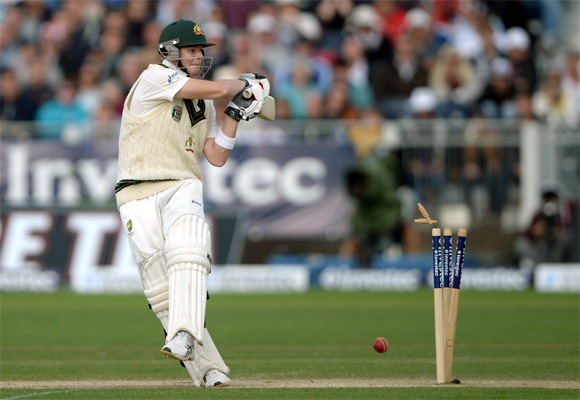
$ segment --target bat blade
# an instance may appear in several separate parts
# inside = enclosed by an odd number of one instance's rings
[[[260,112],[257,116],[262,119],[268,121],[274,121],[275,119],[275,100],[272,96],[268,96],[264,101]]]

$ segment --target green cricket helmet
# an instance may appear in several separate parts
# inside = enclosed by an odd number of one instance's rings
[[[196,45],[202,45],[204,48],[215,45],[214,43],[208,43],[205,34],[200,26],[192,21],[183,19],[171,23],[164,28],[160,35],[158,43],[158,51],[162,58],[169,61],[177,61],[177,68],[184,69],[180,62],[179,52],[179,48]],[[202,65],[200,69],[200,73],[197,77],[203,77],[211,67],[212,57],[207,57],[203,56]]]

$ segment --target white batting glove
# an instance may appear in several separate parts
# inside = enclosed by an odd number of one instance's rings
[[[241,119],[248,120],[253,118],[258,115],[262,107],[264,100],[269,93],[270,85],[267,79],[258,74],[243,74],[242,76],[246,75],[248,77],[243,79],[246,83],[246,87],[239,93],[235,95],[226,110],[226,114],[239,121]],[[232,109],[236,108],[239,108],[238,116],[240,119],[236,118]],[[261,77],[261,79],[254,79],[250,78],[250,75],[253,77]]]
[[[270,93],[270,84],[267,78],[264,76],[260,74],[256,73],[243,73],[245,74],[241,74],[239,79],[248,81],[252,85],[255,83],[260,83],[262,87],[264,90],[264,98],[268,97]]]

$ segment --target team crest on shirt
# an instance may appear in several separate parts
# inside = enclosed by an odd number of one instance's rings
[[[204,33],[201,27],[197,24],[196,24],[193,29],[194,33],[197,35],[204,35]]]
[[[181,106],[175,106],[172,112],[172,119],[179,123],[182,115],[182,110]]]
[[[194,153],[193,146],[193,139],[191,136],[186,140],[185,144],[185,148],[186,152],[190,152]]]
[[[127,223],[127,229],[129,236],[133,236],[134,234],[133,229],[132,220],[129,220]]]

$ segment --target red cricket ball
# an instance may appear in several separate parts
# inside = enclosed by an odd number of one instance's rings
[[[389,346],[389,342],[384,337],[380,337],[375,339],[373,346],[375,350],[379,353],[384,353],[388,350]]]

